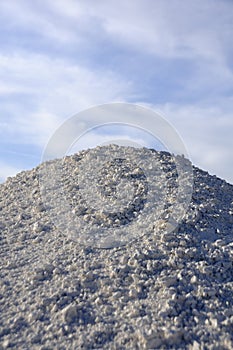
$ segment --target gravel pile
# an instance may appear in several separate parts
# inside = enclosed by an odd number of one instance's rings
[[[111,145],[81,152],[63,159],[47,162],[30,171],[20,173],[0,186],[0,349],[123,349],[186,349],[190,350],[207,349],[233,349],[233,186],[193,166],[193,193],[188,185],[189,172],[185,171],[179,176],[177,158],[186,170],[189,164],[187,160],[169,154],[143,148],[139,149]],[[179,217],[184,209],[184,204],[189,207],[180,223]],[[99,157],[105,153],[104,164]],[[179,192],[180,180],[183,185]]]

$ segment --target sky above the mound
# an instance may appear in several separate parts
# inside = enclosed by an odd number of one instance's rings
[[[233,139],[233,2],[229,0],[198,0],[194,1],[166,0],[143,0],[125,1],[101,0],[97,1],[83,0],[39,0],[9,0],[0,2],[0,182],[22,170],[30,169],[40,163],[44,149],[57,128],[73,115],[87,108],[104,103],[119,102],[133,103],[148,107],[160,114],[175,128],[185,145],[191,160],[197,166],[233,183],[233,163],[232,159]],[[93,147],[108,140],[124,138],[148,147],[157,147],[151,140],[144,135],[130,129],[123,132],[119,128],[114,131],[105,129],[102,133],[97,131],[88,134],[80,143],[83,148]]]

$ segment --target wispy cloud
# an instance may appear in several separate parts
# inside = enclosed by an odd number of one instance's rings
[[[192,161],[196,165],[233,183],[233,172],[232,157],[233,141],[232,137],[233,123],[232,112],[233,104],[229,110],[229,106],[224,106],[224,104],[219,104],[218,107],[214,106],[202,106],[165,104],[164,105],[156,106],[167,118],[179,132],[189,152]]]
[[[119,99],[130,91],[130,83],[116,75],[111,71],[99,72],[93,72],[84,67],[68,63],[58,59],[54,60],[43,56],[30,54],[26,56],[0,56],[0,72],[5,91],[0,93],[1,107],[1,132],[2,140],[8,136],[12,139],[17,131],[17,140],[26,143],[35,143],[42,146],[46,140],[53,131],[65,118],[91,105]],[[111,85],[111,89],[107,88]]]
[[[11,166],[7,163],[0,161],[0,182],[3,182],[8,177],[16,175],[16,174],[22,169]]]

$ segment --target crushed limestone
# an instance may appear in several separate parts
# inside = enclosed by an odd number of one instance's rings
[[[99,249],[85,241],[85,236],[81,230],[78,240],[74,239],[62,227],[64,220],[56,225],[52,203],[45,203],[40,186],[40,174],[43,164],[32,170],[21,173],[0,185],[0,349],[38,349],[42,350],[57,349],[186,349],[190,350],[207,349],[233,349],[233,186],[193,166],[194,187],[191,200],[184,218],[173,230],[166,231],[167,220],[161,209],[159,216],[145,232],[141,231],[126,244],[108,249]],[[96,147],[64,159],[63,194],[77,217],[86,215],[88,226],[97,225],[102,218],[90,211],[85,213],[80,201],[78,189],[78,163],[100,149]],[[128,211],[125,217],[104,216],[103,221],[108,230],[123,225],[130,225],[146,203],[147,190],[146,181],[139,168],[132,179],[134,192],[143,202],[135,202],[135,210]],[[137,150],[142,159],[150,152],[151,160],[154,156],[162,166],[161,177],[167,170],[166,187],[171,183],[170,199],[174,198],[177,178],[168,153],[143,149]],[[123,169],[110,161],[111,176],[121,170],[121,176],[128,180],[127,170],[130,164],[125,161]],[[116,190],[116,183],[107,188],[103,182],[100,189],[109,195]],[[106,146],[109,153],[117,151],[117,146]],[[123,153],[125,147],[118,147]],[[138,178],[145,186],[141,187]],[[125,148],[126,155],[130,148]],[[56,160],[49,163],[60,162]]]

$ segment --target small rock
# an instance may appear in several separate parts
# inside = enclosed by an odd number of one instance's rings
[[[68,305],[63,311],[64,321],[69,324],[75,322],[76,318],[77,320],[78,313],[77,309],[77,305],[76,305],[70,304],[72,305]]]

